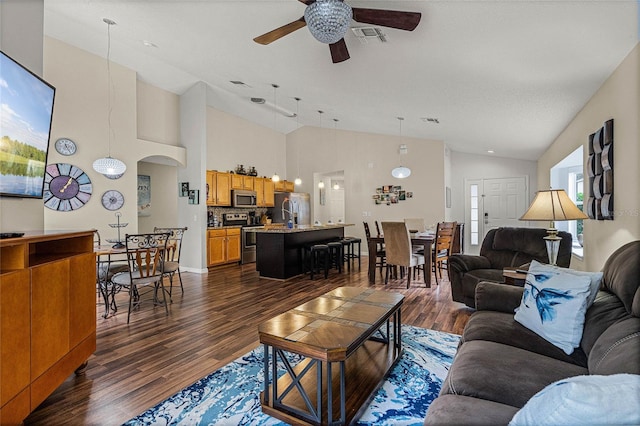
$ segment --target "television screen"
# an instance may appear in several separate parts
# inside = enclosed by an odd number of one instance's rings
[[[55,92],[55,88],[0,51],[0,196],[9,196],[33,198],[42,198]]]

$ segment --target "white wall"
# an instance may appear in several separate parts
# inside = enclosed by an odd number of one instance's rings
[[[180,136],[180,125],[179,121],[180,111],[180,105],[179,96],[138,80],[137,83],[136,112],[137,122],[137,138],[175,146],[179,146]]]
[[[358,236],[366,242],[362,221],[368,221],[372,229],[374,221],[401,220],[407,217],[423,217],[427,223],[434,223],[445,219],[444,196],[444,145],[442,141],[436,141],[384,135],[311,127],[303,127],[287,135],[287,180],[293,180],[296,176],[299,162],[300,173],[303,184],[295,191],[311,193],[313,204],[318,196],[318,189],[314,185],[314,173],[323,173],[344,170],[346,223],[351,223],[356,226],[346,228],[345,234]],[[385,185],[400,185],[403,189],[414,192],[413,198],[390,205],[376,205],[372,198],[377,187]],[[401,143],[408,145],[408,152],[402,164],[412,169],[411,177],[404,179],[396,179],[391,176],[391,170],[398,165],[398,148]]]
[[[538,162],[538,177],[537,186],[541,189],[548,188],[550,181],[550,171],[553,166],[576,149],[581,144],[584,148],[584,164],[587,164],[588,148],[588,136],[599,128],[609,119],[614,118],[614,201],[615,219],[610,221],[584,220],[584,256],[582,260],[574,257],[571,266],[578,269],[596,271],[601,269],[609,255],[622,245],[630,241],[640,239],[640,158],[640,78],[640,43],[633,50],[623,61],[541,157]],[[585,168],[585,194],[589,193],[587,174]]]
[[[142,161],[138,163],[138,169],[137,174],[150,176],[151,188],[151,216],[138,216],[138,232],[143,233],[153,232],[154,227],[169,227],[188,226],[178,222],[178,202],[184,202],[186,205],[186,199],[177,197],[177,167],[146,162]]]
[[[121,211],[121,221],[130,224],[122,231],[130,233],[138,233],[137,200],[137,168],[139,160],[152,156],[171,158],[173,163],[185,161],[185,150],[181,147],[138,139],[136,112],[137,89],[136,72],[111,62],[112,92],[111,137],[111,155],[124,161],[128,170],[120,179],[112,180],[94,171],[92,167],[93,161],[109,154],[108,96],[107,69],[105,59],[51,38],[44,38],[44,77],[57,88],[51,137],[52,142],[61,137],[68,137],[75,141],[78,147],[77,153],[69,157],[60,156],[50,145],[48,163],[66,162],[81,168],[91,178],[93,189],[92,197],[85,206],[73,212],[57,212],[44,207],[41,200],[32,209],[44,215],[44,229],[98,229],[103,239],[117,237],[117,232],[108,225],[115,222],[114,212],[102,208],[101,198],[103,193],[112,189],[118,190],[124,195],[125,203]],[[15,209],[8,216],[18,219],[29,213]],[[164,120],[165,116],[156,116],[155,120]],[[147,125],[153,127],[152,121],[148,118]],[[177,118],[170,121],[177,123]],[[172,186],[177,188],[177,181]]]
[[[207,143],[209,147],[206,164],[208,170],[233,171],[238,164],[243,164],[246,170],[251,166],[255,167],[259,176],[271,177],[276,171],[283,179],[287,174],[285,158],[285,135],[241,118],[208,106],[207,111]]]

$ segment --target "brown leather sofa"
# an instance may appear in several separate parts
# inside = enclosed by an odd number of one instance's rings
[[[534,259],[542,263],[548,263],[548,257],[544,238],[547,234],[546,230],[541,228],[514,228],[504,227],[490,230],[486,235],[481,246],[480,256],[460,254],[451,255],[448,260],[449,273],[451,284],[452,299],[473,308],[475,307],[475,290],[478,283],[482,281],[503,282],[503,268],[508,267],[517,267],[529,263]],[[562,231],[557,234],[562,238],[557,259],[557,266],[568,267],[570,263],[572,239],[571,234]]]
[[[477,310],[470,318],[464,330],[459,347],[439,395],[430,405],[424,425],[506,425],[520,408],[533,396],[548,385],[559,380],[581,375],[611,375],[621,373],[640,374],[640,240],[624,245],[613,253],[604,265],[602,283],[595,301],[587,311],[580,345],[571,356],[514,320],[514,310],[520,303],[524,288],[483,282],[477,286],[476,295]]]

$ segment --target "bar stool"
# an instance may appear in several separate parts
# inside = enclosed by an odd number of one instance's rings
[[[361,238],[348,236],[343,238],[343,241],[347,241],[349,244],[348,256],[349,264],[350,269],[350,264],[356,257],[358,260],[358,266],[360,269],[361,263]],[[356,255],[355,253],[355,247],[356,243],[358,246],[358,250]]]
[[[331,265],[337,268],[339,273],[343,272],[342,271],[342,265],[344,261],[343,246],[342,241],[337,241],[333,242],[326,243],[329,249],[329,257]]]
[[[349,238],[351,237],[345,237],[340,240],[340,241],[343,246],[343,260],[347,265],[347,270],[350,271],[351,269],[351,259],[352,251],[351,253],[352,247],[351,241]]]
[[[328,272],[330,260],[329,246],[325,244],[316,244],[309,246],[309,259],[310,279],[313,280],[314,275],[316,268],[320,266],[320,260],[323,263],[325,279],[328,278]]]

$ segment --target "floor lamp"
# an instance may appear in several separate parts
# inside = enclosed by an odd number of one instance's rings
[[[573,202],[563,189],[558,190],[548,190],[538,191],[533,201],[526,212],[520,219],[524,221],[550,221],[550,226],[547,230],[548,235],[544,237],[548,254],[549,264],[556,265],[560,242],[562,238],[557,236],[558,232],[553,222],[558,221],[585,219],[589,218]]]

